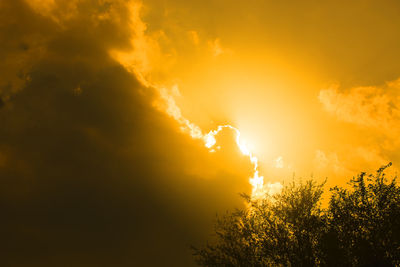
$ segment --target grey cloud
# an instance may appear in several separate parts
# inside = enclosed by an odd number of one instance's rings
[[[23,60],[22,66],[29,79],[20,84],[0,108],[0,207],[2,215],[0,231],[2,238],[0,248],[3,253],[0,262],[2,266],[164,266],[187,266],[193,264],[187,245],[197,242],[209,230],[215,211],[228,209],[232,204],[241,205],[237,192],[247,191],[241,186],[248,184],[238,176],[219,170],[214,166],[216,179],[206,179],[184,171],[186,166],[208,164],[205,149],[177,131],[175,123],[151,106],[154,95],[151,88],[147,88],[108,55],[109,48],[130,47],[128,23],[122,9],[122,15],[116,20],[109,18],[100,22],[87,15],[98,10],[100,1],[80,1],[73,15],[61,24],[35,11],[21,1],[7,1],[2,7],[1,25],[0,38],[8,43],[1,55]],[[1,61],[0,84],[10,83],[9,78],[21,69],[9,60]],[[80,87],[80,94],[73,91]]]

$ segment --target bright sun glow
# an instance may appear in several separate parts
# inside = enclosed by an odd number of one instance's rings
[[[254,172],[252,176],[249,181],[252,186],[252,197],[259,197],[264,194],[263,190],[264,180],[263,176],[259,176],[258,165],[258,157],[254,156],[249,147],[246,141],[242,139],[240,131],[236,128],[230,125],[220,125],[216,129],[211,131],[203,137],[204,142],[206,147],[210,149],[217,143],[215,137],[222,129],[227,128],[233,130],[235,133],[235,138],[236,144],[239,149],[243,155],[248,156],[248,157],[253,165]]]
[[[193,139],[202,139],[205,145],[209,150],[211,152],[215,152],[214,146],[217,142],[215,137],[224,129],[229,129],[234,131],[236,144],[242,154],[248,157],[253,166],[253,175],[248,179],[252,187],[252,198],[257,199],[280,192],[282,186],[279,182],[264,184],[264,177],[259,175],[259,160],[253,153],[248,142],[242,138],[241,133],[237,128],[228,124],[219,126],[214,130],[212,130],[206,134],[203,133],[199,126],[196,125],[183,116],[172,95],[164,88],[160,88],[160,95],[164,102],[158,104],[158,107],[166,112],[170,116],[176,120],[181,126],[181,130],[190,134]],[[176,85],[173,90],[178,90]],[[220,149],[219,145],[216,149]]]

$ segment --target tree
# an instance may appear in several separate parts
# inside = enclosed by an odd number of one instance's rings
[[[202,249],[195,249],[196,258],[198,263],[205,266],[268,266],[272,265],[285,266],[307,266],[319,264],[320,258],[319,251],[316,246],[321,230],[324,225],[321,214],[320,203],[323,185],[310,180],[304,183],[297,184],[294,182],[284,188],[281,193],[271,197],[256,201],[252,200],[248,196],[244,196],[248,206],[246,209],[236,211],[217,220],[216,227],[217,240],[215,244],[209,244]]]
[[[293,182],[283,188],[282,193],[260,200],[253,200],[244,194],[247,205],[246,209],[237,210],[218,218],[215,226],[216,240],[199,249],[194,248],[194,253],[197,263],[204,266],[384,266],[400,265],[400,189],[397,185],[395,178],[388,182],[385,177],[384,170],[392,164],[388,164],[378,170],[376,174],[367,176],[364,172],[350,180],[350,190],[335,186],[331,191],[331,197],[328,208],[321,209],[321,197],[323,193],[323,184],[318,184],[313,180],[297,183]]]
[[[328,225],[330,234],[335,237],[337,246],[335,249],[346,255],[347,265],[360,266],[387,266],[400,265],[400,188],[396,183],[396,177],[387,182],[384,170],[392,165],[390,163],[380,168],[375,175],[371,174],[367,176],[364,172],[351,180],[349,190],[337,187],[331,189],[332,193],[328,213]],[[328,254],[329,250],[325,252]]]

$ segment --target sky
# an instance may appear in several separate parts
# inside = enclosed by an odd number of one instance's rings
[[[345,186],[348,179],[362,171],[371,172],[392,161],[391,172],[396,175],[400,161],[400,64],[399,3],[395,1],[312,1],[142,0],[2,0],[0,6],[0,186],[2,266],[194,266],[190,245],[198,246],[211,239],[215,216],[245,205],[240,192],[255,196],[251,178],[263,177],[263,187],[275,190],[293,179],[327,180],[326,187]]]

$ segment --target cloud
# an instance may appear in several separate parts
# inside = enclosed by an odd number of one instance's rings
[[[1,1],[0,38],[4,45],[1,54],[5,59],[0,62],[0,77],[2,104],[0,108],[0,205],[2,209],[0,233],[2,240],[0,247],[4,254],[0,261],[1,266],[158,266],[162,265],[189,266],[193,264],[188,245],[201,241],[211,229],[214,213],[242,203],[237,193],[249,190],[248,183],[240,170],[223,168],[214,162],[205,148],[177,130],[178,123],[152,106],[159,96],[155,90],[130,72],[109,54],[113,50],[131,51],[133,37],[142,31],[138,13],[132,12],[131,2],[90,0],[72,2],[67,8],[65,1],[16,1]]]
[[[33,64],[41,58],[45,49],[44,44],[48,37],[42,32],[52,32],[56,29],[50,25],[46,24],[46,19],[40,18],[34,21],[29,21],[29,14],[30,10],[23,4],[18,1],[15,3],[10,3],[10,1],[2,1],[0,4],[0,14],[1,18],[0,27],[0,41],[2,44],[2,48],[0,52],[1,61],[0,70],[2,77],[0,81],[0,108],[7,101],[30,81],[29,71]],[[18,11],[19,16],[15,16]]]
[[[349,174],[349,170],[344,166],[344,163],[339,160],[338,155],[334,152],[328,153],[321,150],[316,150],[315,152],[314,165],[316,169],[316,170],[321,171],[321,170],[331,172],[337,175],[347,175]]]
[[[274,161],[274,164],[275,168],[281,169],[284,168],[285,163],[284,165],[283,157],[282,156],[278,156]]]
[[[211,51],[213,56],[215,57],[219,56],[223,54],[228,54],[232,52],[233,51],[229,49],[222,46],[219,38],[216,38],[216,39],[208,41],[208,45],[210,50]]]
[[[34,11],[42,16],[49,18],[61,26],[62,26],[65,21],[77,15],[78,10],[77,9],[78,1],[76,0],[67,1],[51,0],[25,0],[25,3],[29,5]]]
[[[388,133],[391,131],[397,134],[400,129],[400,96],[398,92],[400,88],[400,79],[395,81],[389,82],[382,86],[372,86],[356,87],[343,91],[339,91],[337,84],[328,89],[321,90],[319,94],[319,99],[323,105],[326,111],[337,117],[339,119],[348,122],[376,129]]]
[[[199,36],[197,32],[193,30],[191,30],[187,32],[188,34],[188,36],[194,45],[199,45],[200,41],[200,40]]]
[[[150,85],[149,82],[154,84],[156,76],[163,76],[171,67],[175,62],[175,58],[174,56],[176,52],[174,48],[167,48],[171,41],[163,30],[149,31],[146,23],[141,20],[141,15],[143,6],[141,2],[135,1],[128,1],[128,8],[130,15],[128,19],[128,23],[131,33],[128,39],[130,43],[130,47],[114,47],[108,51],[111,57],[121,64],[130,72],[137,76],[143,84]]]
[[[338,154],[325,155],[322,151],[317,151],[316,159],[317,165],[322,166],[322,165],[343,166],[334,169],[343,169],[348,171],[353,174],[362,169],[368,168],[372,170],[391,161],[398,162],[399,158],[397,152],[400,147],[400,143],[398,139],[400,132],[400,79],[384,83],[382,86],[362,86],[345,89],[340,89],[338,85],[334,85],[327,89],[321,90],[319,94],[319,99],[325,110],[339,120],[345,122],[353,124],[359,127],[368,142],[358,143],[354,143],[344,151],[347,151],[341,155],[341,162],[346,162],[346,166],[339,164]],[[396,165],[391,170],[396,171]]]

